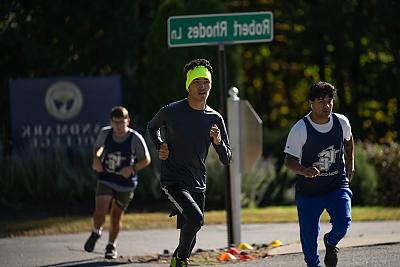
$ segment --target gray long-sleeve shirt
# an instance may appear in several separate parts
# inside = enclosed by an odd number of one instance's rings
[[[228,166],[232,154],[224,121],[220,114],[208,106],[203,110],[195,110],[190,107],[187,99],[183,99],[163,107],[148,124],[148,132],[157,149],[159,148],[162,143],[167,143],[169,150],[169,158],[161,163],[161,172],[160,179],[163,186],[175,184],[193,192],[204,192],[206,189],[206,171],[205,162],[210,145],[212,143],[222,163]],[[220,130],[222,141],[220,145],[214,145],[210,136],[210,129],[215,123]],[[161,133],[162,128],[163,136]]]

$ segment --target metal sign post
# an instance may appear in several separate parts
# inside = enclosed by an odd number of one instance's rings
[[[241,178],[240,161],[241,163],[240,154],[240,106],[240,100],[238,96],[238,89],[234,87],[229,90],[229,96],[227,104],[227,112],[229,120],[228,125],[228,129],[231,147],[232,147],[232,158],[231,163],[229,166],[231,180],[229,186],[229,191],[231,212],[231,220],[228,226],[228,233],[231,233],[229,241],[232,244],[240,245],[241,241],[241,233],[240,229],[241,221]]]
[[[227,112],[226,95],[227,80],[226,77],[226,59],[225,55],[224,44],[219,44],[218,49],[218,54],[219,76],[219,81],[221,90],[220,91],[220,102],[222,111],[222,115],[225,119],[228,128]],[[227,226],[227,230],[228,246],[235,243],[234,231],[232,222],[234,221],[232,214],[232,198],[230,193],[231,183],[231,176],[230,167],[226,165],[225,170],[225,178],[226,190],[225,194],[226,210],[227,222],[228,222]]]

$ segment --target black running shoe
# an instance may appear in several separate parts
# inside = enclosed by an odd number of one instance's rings
[[[326,267],[337,267],[338,257],[339,248],[335,247],[337,246],[332,246],[327,243],[328,234],[325,234],[324,237],[324,242],[326,250],[326,252],[324,260]]]
[[[116,247],[114,245],[110,244],[109,243],[106,247],[105,258],[108,259],[116,259],[118,254],[117,255]]]
[[[94,249],[95,245],[97,241],[97,240],[102,236],[94,232],[93,231],[87,240],[84,246],[85,251],[90,252],[92,252]]]
[[[177,256],[173,256],[170,263],[169,267],[188,267],[189,265],[189,260],[188,258],[184,259],[182,259]]]

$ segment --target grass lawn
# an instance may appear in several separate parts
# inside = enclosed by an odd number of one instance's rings
[[[80,216],[72,217],[57,217],[41,219],[7,220],[0,221],[0,237],[23,236],[29,236],[49,234],[70,233],[86,232],[90,230],[91,226],[91,216],[84,217]],[[243,224],[250,223],[290,222],[297,222],[297,212],[295,206],[287,206],[283,207],[274,207],[251,209],[243,209],[241,213],[241,220]],[[129,230],[152,229],[163,228],[171,228],[175,227],[175,219],[168,218],[168,213],[164,212],[155,212],[153,213],[126,213],[123,219],[123,230]],[[353,207],[352,213],[354,221],[389,220],[400,220],[400,208],[372,207]],[[205,215],[206,224],[226,224],[226,215],[225,211],[208,211]],[[328,222],[329,218],[325,211],[321,219]],[[108,217],[105,226],[107,229],[108,221]]]

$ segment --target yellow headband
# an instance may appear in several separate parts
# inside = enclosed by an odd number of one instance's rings
[[[187,90],[189,90],[189,87],[193,80],[197,78],[207,78],[211,83],[211,73],[206,67],[202,66],[198,66],[194,68],[187,72],[186,89]]]

